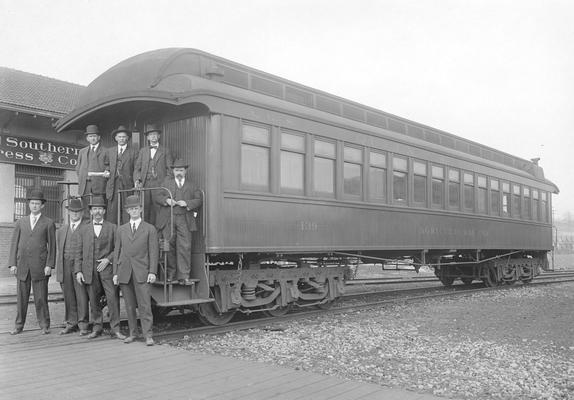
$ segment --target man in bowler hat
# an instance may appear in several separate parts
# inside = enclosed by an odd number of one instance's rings
[[[89,205],[92,220],[82,224],[78,235],[76,255],[74,269],[78,283],[87,286],[91,314],[94,325],[92,332],[88,336],[89,340],[101,335],[103,331],[103,315],[100,303],[101,294],[105,294],[109,313],[111,334],[112,338],[125,339],[124,335],[120,332],[120,323],[119,292],[113,281],[113,271],[114,249],[116,237],[116,225],[104,220],[106,209],[106,203],[102,197],[94,197]]]
[[[109,164],[110,176],[107,181],[106,192],[106,196],[108,204],[106,219],[114,224],[118,222],[118,211],[119,198],[121,198],[123,203],[129,192],[124,192],[119,195],[118,190],[132,189],[135,185],[133,177],[134,168],[138,153],[129,143],[131,136],[131,131],[121,124],[119,127],[112,132],[112,136],[118,145],[106,149],[107,153],[107,159]],[[121,210],[120,219],[120,224],[124,223],[130,218],[125,210]]]
[[[201,192],[191,180],[186,177],[188,164],[179,158],[171,167],[173,171],[173,177],[167,176],[161,186],[169,189],[173,197],[170,197],[168,192],[163,190],[154,192],[154,200],[159,209],[156,221],[156,225],[161,237],[169,242],[170,248],[168,255],[167,276],[168,281],[177,279],[180,284],[190,284],[192,237],[192,232],[197,230],[196,217],[196,211],[202,204]],[[173,209],[173,228],[172,230],[171,211]]]
[[[136,188],[150,188],[160,186],[167,175],[171,173],[169,168],[173,162],[173,158],[169,149],[159,143],[160,137],[162,132],[157,125],[151,124],[146,128],[145,132],[149,145],[140,149],[135,165],[134,172],[134,179]],[[144,191],[143,195],[144,201],[144,213],[143,218],[147,223],[155,224],[157,208],[152,201],[152,194],[148,191]]]
[[[16,222],[12,237],[8,263],[11,273],[17,277],[17,312],[14,329],[10,333],[14,335],[22,332],[26,319],[30,292],[32,288],[37,318],[42,334],[49,334],[50,318],[48,304],[48,281],[55,263],[56,247],[55,233],[56,229],[53,220],[41,214],[46,202],[42,190],[31,190],[27,197],[30,214]]]
[[[101,139],[99,130],[96,125],[87,125],[85,135],[89,145],[83,148],[79,151],[76,168],[76,172],[78,177],[78,194],[86,201],[91,201],[92,196],[106,196],[106,181],[110,175],[106,152],[100,142]]]
[[[88,308],[89,310],[88,297],[85,287],[76,281],[74,274],[74,266],[77,236],[81,225],[84,208],[81,198],[71,198],[66,207],[69,213],[69,223],[61,226],[56,232],[56,279],[60,283],[64,297],[65,321],[66,325],[60,334],[67,334],[76,331],[79,327],[81,335],[87,334],[89,319]]]
[[[152,328],[153,322],[149,284],[153,284],[156,280],[159,257],[159,246],[157,232],[154,226],[142,220],[140,198],[135,195],[127,197],[125,207],[130,216],[130,221],[118,228],[115,247],[113,280],[115,284],[121,286],[128,318],[129,334],[123,343],[132,343],[137,336],[137,324],[136,307],[140,316],[142,332],[148,346],[154,345]]]

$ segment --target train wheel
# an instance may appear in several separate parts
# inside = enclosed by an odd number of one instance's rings
[[[159,320],[165,317],[171,310],[170,308],[162,307],[158,307],[157,305],[153,304],[152,305],[152,313],[154,321]]]
[[[202,323],[209,325],[219,326],[224,325],[231,321],[231,320],[235,314],[235,311],[219,312],[214,302],[209,303],[204,303],[199,305],[199,311],[198,316]]]
[[[473,280],[473,278],[461,278],[461,282],[462,281],[464,285],[469,286],[472,284]]]
[[[439,277],[439,279],[444,286],[448,286],[447,287],[452,285],[454,281],[454,279],[453,277],[443,276],[441,277]]]
[[[280,317],[288,313],[291,309],[290,305],[286,305],[288,306],[282,307],[280,306],[272,310],[267,310],[263,312],[268,316],[273,317]]]

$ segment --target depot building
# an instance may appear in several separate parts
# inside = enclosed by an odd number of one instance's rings
[[[72,109],[84,90],[83,86],[8,68],[0,67],[0,231],[0,259],[6,263],[10,240],[15,221],[29,213],[26,200],[28,192],[32,189],[42,189],[47,200],[43,213],[58,223],[63,222],[65,217],[65,200],[69,195],[77,193],[77,179],[75,171],[78,151],[87,144],[81,132],[56,133],[53,124]]]

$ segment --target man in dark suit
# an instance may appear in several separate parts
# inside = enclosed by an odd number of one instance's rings
[[[196,211],[202,204],[201,192],[191,180],[186,178],[188,165],[182,160],[178,160],[172,165],[173,177],[167,176],[161,186],[167,188],[171,192],[172,198],[167,191],[155,191],[154,200],[159,209],[156,221],[156,226],[162,239],[169,241],[170,247],[168,255],[167,280],[177,279],[180,284],[190,284],[192,237],[192,232],[197,230],[196,217]],[[171,224],[171,208],[173,212],[173,230]]]
[[[33,289],[34,301],[37,318],[42,334],[49,334],[50,318],[48,304],[48,281],[55,262],[56,247],[55,232],[55,225],[53,221],[41,213],[46,201],[41,190],[31,190],[27,198],[30,215],[22,218],[16,222],[12,237],[8,263],[11,273],[17,277],[17,314],[15,322],[15,328],[10,333],[14,335],[22,332],[26,319],[30,290]]]
[[[145,132],[149,145],[140,149],[135,165],[134,172],[134,179],[136,187],[141,188],[146,188],[159,187],[167,175],[171,173],[169,168],[173,162],[173,158],[169,149],[159,144],[161,131],[157,126],[152,124],[147,127]],[[144,213],[143,218],[147,223],[155,224],[157,209],[152,201],[152,194],[148,191],[143,191],[144,203]]]
[[[88,221],[82,225],[78,234],[76,257],[74,265],[74,269],[78,283],[87,286],[91,314],[94,325],[92,333],[87,336],[91,339],[100,336],[103,330],[103,316],[100,301],[101,295],[105,293],[110,319],[111,336],[122,340],[126,338],[120,331],[120,323],[119,292],[113,282],[113,266],[114,248],[116,236],[116,225],[104,220],[106,209],[106,204],[103,198],[95,196],[89,205],[92,221]]]
[[[78,177],[78,194],[83,198],[84,202],[91,201],[92,196],[100,196],[105,197],[106,191],[106,180],[110,177],[109,168],[107,161],[106,152],[100,142],[99,128],[95,125],[87,125],[85,135],[89,145],[83,148],[79,151],[76,168],[76,172]]]
[[[118,145],[106,149],[110,173],[110,177],[107,181],[106,194],[108,205],[106,216],[107,220],[113,223],[118,223],[118,211],[119,197],[117,191],[134,188],[135,183],[133,178],[133,174],[136,158],[137,160],[138,151],[128,144],[132,132],[121,125],[111,133]],[[128,213],[122,210],[120,222],[122,224],[126,222],[129,218]],[[123,203],[129,192],[124,192],[120,194]]]
[[[159,244],[156,230],[153,225],[147,223],[141,219],[141,208],[139,196],[134,195],[127,198],[125,206],[130,216],[130,221],[119,227],[116,239],[114,261],[114,273],[113,280],[116,285],[120,284],[126,308],[130,333],[123,343],[132,343],[137,336],[137,325],[136,306],[139,312],[143,335],[146,339],[146,345],[150,346],[154,345],[152,328],[153,322],[149,284],[155,283],[159,258]]]
[[[65,315],[65,320],[66,326],[59,334],[67,334],[73,332],[79,328],[81,335],[86,335],[88,331],[89,316],[88,312],[89,308],[88,297],[85,287],[78,283],[74,276],[74,266],[77,235],[80,229],[81,222],[84,209],[81,199],[77,198],[71,198],[67,206],[69,213],[69,224],[63,224],[56,232],[56,277],[61,286],[64,297]]]

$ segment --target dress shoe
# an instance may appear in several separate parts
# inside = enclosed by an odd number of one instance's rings
[[[180,285],[184,285],[188,286],[193,284],[193,280],[189,279],[179,279],[178,282]]]
[[[90,332],[87,330],[80,330],[80,336],[85,336],[89,335]]]
[[[127,337],[122,341],[127,344],[132,343],[135,339],[135,337],[133,336],[129,336]]]
[[[47,328],[42,328],[41,330],[41,334],[44,335],[51,333],[49,332],[51,331]]]
[[[77,327],[75,326],[66,326],[66,327],[58,333],[61,335],[63,335],[71,333],[77,330]]]
[[[116,338],[120,340],[125,340],[127,337],[120,332],[116,332],[111,334],[112,338]]]
[[[10,331],[10,335],[16,335],[22,333],[23,329],[21,328],[15,328],[14,330]]]
[[[101,330],[99,331],[94,331],[88,335],[88,339],[91,339],[96,338],[100,336],[101,336],[102,332]]]
[[[147,338],[146,339],[146,346],[153,346],[155,342],[154,342],[153,338],[149,337]]]

